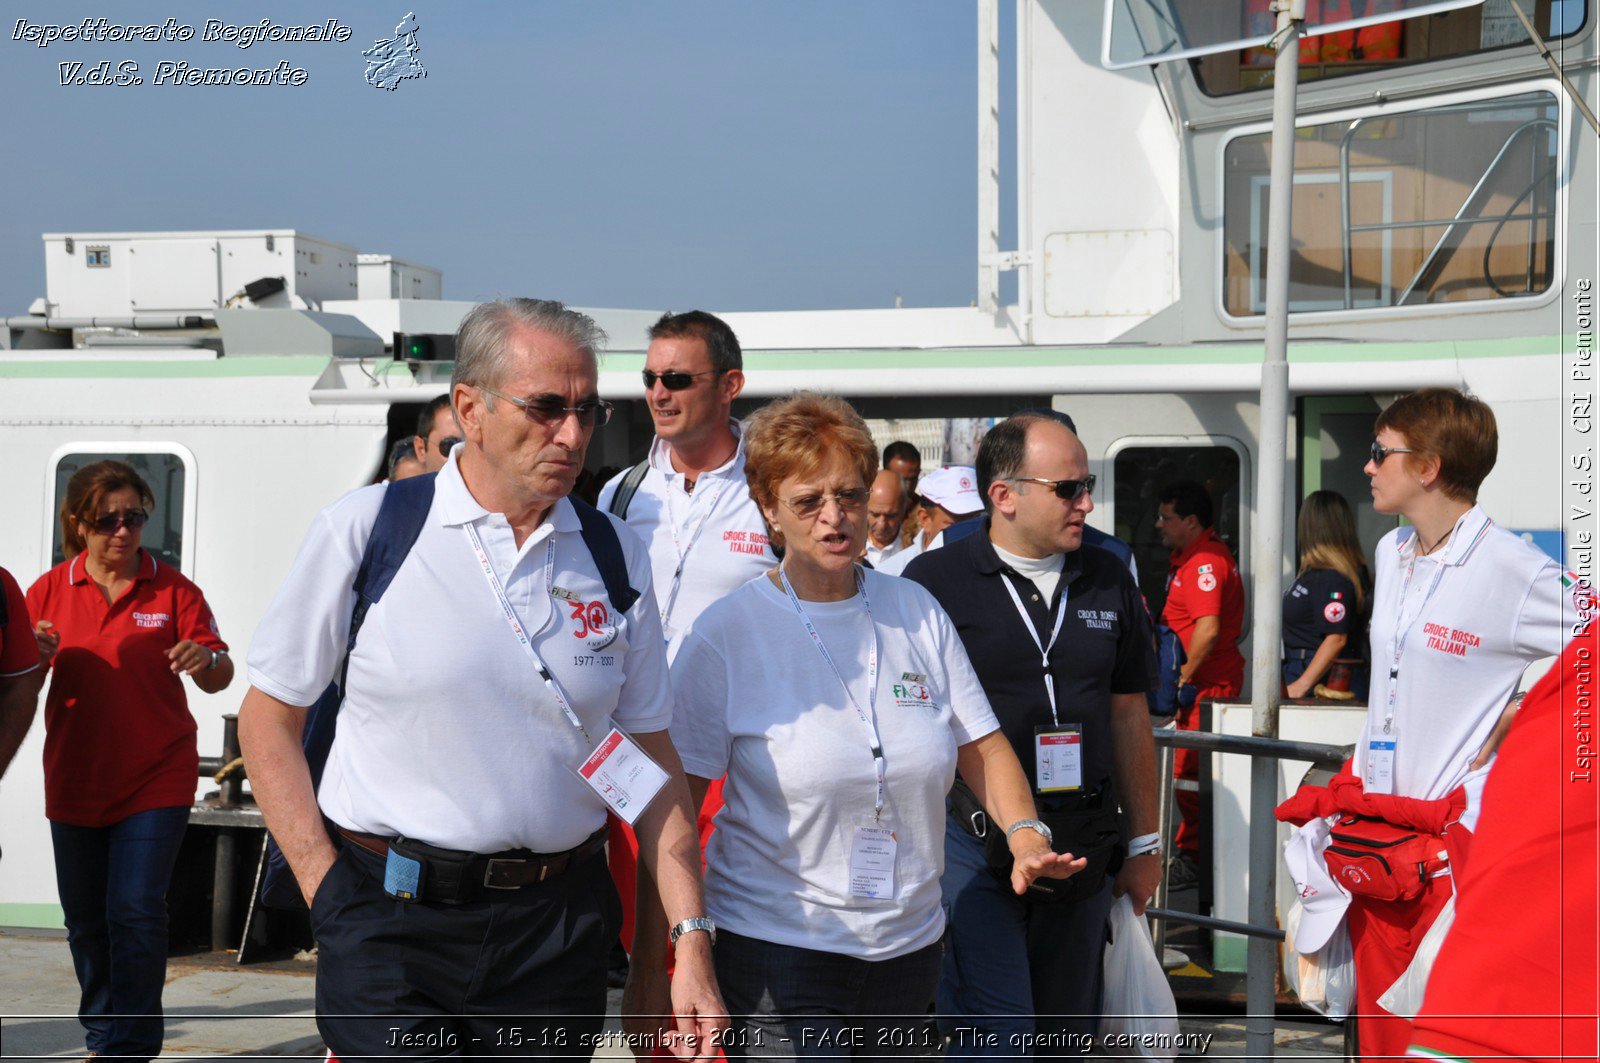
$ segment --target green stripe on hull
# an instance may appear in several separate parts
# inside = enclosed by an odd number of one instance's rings
[[[40,929],[65,929],[63,909],[57,904],[36,904],[9,903],[0,905],[0,926]]]

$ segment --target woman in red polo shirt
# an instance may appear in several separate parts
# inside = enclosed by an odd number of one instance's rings
[[[42,664],[53,668],[46,704],[45,785],[59,891],[81,994],[79,1014],[91,1053],[139,1061],[158,1056],[162,1044],[161,991],[164,983],[167,939],[166,893],[198,779],[196,725],[188,710],[181,677],[187,673],[208,694],[226,688],[235,673],[210,609],[196,585],[140,548],[154,495],[133,467],[114,460],[87,465],[70,478],[61,515],[65,561],[42,576],[26,595]]]

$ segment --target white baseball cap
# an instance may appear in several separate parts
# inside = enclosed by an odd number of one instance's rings
[[[958,517],[974,514],[984,508],[977,487],[976,469],[966,466],[946,466],[932,472],[918,480],[917,491],[921,496],[939,505]]]
[[[1310,821],[1291,836],[1284,853],[1285,863],[1295,883],[1303,911],[1293,946],[1302,955],[1314,954],[1325,944],[1343,920],[1352,897],[1329,875],[1323,854],[1329,840],[1330,827],[1325,819],[1319,818]]]

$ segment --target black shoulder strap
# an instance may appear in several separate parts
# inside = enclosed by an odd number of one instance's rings
[[[629,507],[634,496],[648,472],[649,462],[647,458],[628,471],[619,484],[608,508],[612,514],[625,521]]]
[[[620,538],[607,516],[578,498],[568,496],[581,523],[581,534],[600,574],[613,609],[619,614],[628,612],[640,595],[630,584]],[[630,499],[632,493],[626,480],[619,488],[618,497],[627,489]],[[615,500],[611,509],[616,512]],[[628,479],[635,479],[631,471]]]
[[[380,600],[418,537],[431,507],[437,474],[427,474],[402,480],[389,482],[353,584],[356,594],[347,646],[346,657],[353,648],[367,610]],[[340,685],[343,689],[344,676],[341,668]]]

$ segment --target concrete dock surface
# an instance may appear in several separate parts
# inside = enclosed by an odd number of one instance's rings
[[[314,960],[305,958],[239,966],[230,953],[206,953],[170,959],[164,1001],[167,1019],[164,1058],[196,1060],[245,1056],[266,1059],[320,1059],[326,1054],[314,1022]],[[76,1012],[78,989],[64,933],[0,929],[0,1060],[81,1059],[86,1051]],[[1224,1060],[1244,1058],[1245,1021],[1242,1015],[1183,1015],[1179,1016],[1186,1058]],[[1342,1028],[1308,1018],[1279,1016],[1276,1026],[1276,1053],[1289,1058],[1342,1059]],[[606,1029],[613,1035],[592,1058],[632,1058],[620,1039],[619,992],[611,991]],[[1037,1050],[1036,1059],[1088,1055],[1081,1046]],[[1126,1050],[1095,1046],[1092,1055],[1121,1056]]]

